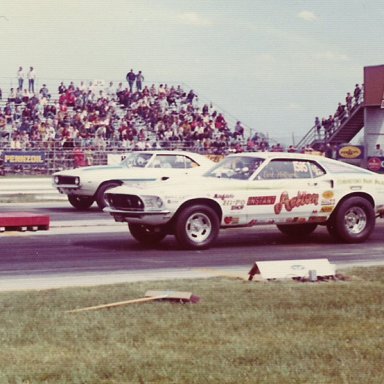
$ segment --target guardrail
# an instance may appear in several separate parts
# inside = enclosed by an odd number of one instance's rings
[[[52,186],[52,177],[34,177],[28,178],[0,177],[0,201],[8,197],[26,196],[44,199],[55,199],[59,200],[66,199],[66,195],[62,195]]]

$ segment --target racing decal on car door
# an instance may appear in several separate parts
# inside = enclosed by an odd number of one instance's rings
[[[279,215],[284,207],[287,212],[293,211],[292,209],[307,205],[318,205],[319,199],[319,194],[315,193],[308,193],[299,191],[296,196],[290,198],[287,192],[283,192],[280,197],[280,201],[274,205],[274,210],[275,214]]]
[[[247,205],[271,205],[275,204],[276,200],[276,196],[250,196],[247,201]]]

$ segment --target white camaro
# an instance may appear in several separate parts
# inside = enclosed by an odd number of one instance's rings
[[[122,186],[111,189],[105,194],[109,204],[103,211],[110,213],[117,222],[127,222],[132,236],[140,242],[147,244],[155,244],[169,234],[174,235],[183,248],[202,249],[211,246],[217,237],[220,228],[241,227],[248,227],[261,224],[275,224],[280,231],[288,235],[302,237],[313,232],[318,225],[325,225],[332,236],[343,242],[354,243],[365,241],[374,229],[376,217],[384,215],[384,177],[361,168],[320,156],[285,153],[245,153],[228,156],[202,176],[186,178],[175,178],[146,185],[141,185],[135,188]]]
[[[60,193],[66,194],[71,205],[76,208],[83,210],[88,209],[95,201],[101,210],[106,206],[106,202],[104,198],[104,193],[111,188],[124,184],[134,185],[141,183],[163,179],[162,180],[175,176],[201,174],[211,167],[214,163],[205,156],[191,152],[181,151],[158,151],[136,151],[128,153],[125,158],[120,164],[114,165],[92,166],[79,168],[57,172],[53,174],[53,183]]]

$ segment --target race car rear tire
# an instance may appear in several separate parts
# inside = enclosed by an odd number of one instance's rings
[[[352,197],[343,201],[332,215],[327,224],[327,231],[335,238],[346,243],[361,243],[368,239],[375,227],[375,214],[374,209],[370,203],[365,199],[361,197]]]
[[[129,223],[128,225],[130,233],[138,242],[143,244],[150,245],[154,245],[160,242],[164,239],[167,234],[161,227],[157,227],[140,224]]]
[[[175,222],[175,235],[177,240],[182,247],[188,249],[205,249],[211,246],[218,236],[220,225],[220,221],[216,212],[210,207],[206,205],[199,204],[189,206],[183,209],[178,215]]]
[[[96,201],[98,206],[101,210],[105,208],[108,204],[104,196],[105,192],[110,189],[121,185],[121,183],[114,181],[110,181],[112,182],[107,182],[101,185],[98,190],[96,194]]]
[[[317,224],[313,223],[303,223],[301,224],[294,224],[288,225],[282,224],[277,224],[277,228],[283,233],[288,236],[297,238],[302,236],[306,236],[310,234],[317,228]]]
[[[94,202],[94,201],[93,197],[86,196],[68,195],[68,200],[71,205],[75,208],[79,210],[86,210],[91,207]]]

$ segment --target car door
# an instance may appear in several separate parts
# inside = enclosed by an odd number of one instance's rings
[[[305,222],[318,213],[320,209],[320,195],[323,188],[321,178],[325,171],[313,163],[306,160],[298,159],[273,159],[260,170],[255,177],[249,184],[248,195],[246,206],[249,224],[268,223]]]

